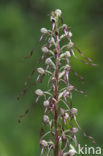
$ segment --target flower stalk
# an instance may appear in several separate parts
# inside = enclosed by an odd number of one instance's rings
[[[43,77],[48,75],[49,76],[48,83],[50,84],[48,89],[45,91],[38,89],[34,92],[37,96],[36,100],[34,101],[38,102],[39,98],[43,97],[44,99],[43,104],[44,108],[44,112],[41,131],[40,145],[41,147],[41,156],[45,153],[45,156],[52,156],[54,152],[54,156],[74,156],[76,153],[75,147],[78,148],[78,144],[77,138],[76,136],[79,130],[82,132],[83,136],[84,136],[90,139],[93,143],[95,142],[93,138],[85,133],[79,125],[77,120],[78,110],[77,108],[74,108],[72,101],[72,92],[75,91],[84,95],[85,95],[84,91],[78,90],[75,86],[71,84],[70,75],[72,71],[76,77],[77,76],[83,83],[84,78],[80,75],[72,68],[71,63],[71,57],[91,66],[95,66],[97,64],[92,63],[92,59],[89,58],[85,56],[84,55],[75,45],[72,41],[71,39],[72,35],[71,28],[67,25],[62,23],[63,22],[62,17],[62,13],[60,9],[54,10],[51,14],[50,18],[52,26],[51,31],[46,28],[41,28],[41,30],[40,30],[42,34],[40,38],[40,43],[44,39],[46,40],[46,44],[41,47],[42,54],[41,58],[39,62],[44,60],[45,64],[45,67],[39,67],[37,68],[38,76],[36,82],[42,81]],[[83,60],[76,56],[77,51],[86,61]],[[61,82],[64,87],[61,88]],[[34,70],[33,69],[32,75],[34,74]],[[63,41],[63,39],[66,43],[65,45]],[[45,127],[49,127],[46,130]],[[60,22],[61,20],[61,25],[60,26]],[[21,117],[22,118],[26,113]]]
[[[74,86],[70,84],[70,72],[73,72],[75,76],[77,76],[82,81],[83,81],[83,77],[76,72],[72,68],[70,64],[70,58],[73,57],[78,60],[85,64],[87,64],[93,66],[95,65],[90,58],[87,58],[75,45],[72,41],[71,38],[72,37],[71,28],[65,24],[61,26],[59,26],[59,20],[62,19],[62,14],[61,10],[57,9],[57,10],[52,12],[51,15],[50,19],[52,24],[52,28],[53,29],[49,30],[46,28],[41,28],[41,31],[42,35],[40,39],[40,42],[46,35],[48,36],[47,43],[42,47],[42,51],[43,53],[42,58],[45,59],[46,69],[42,68],[41,67],[37,69],[39,76],[37,80],[43,75],[49,75],[49,80],[47,81],[51,83],[51,88],[49,88],[49,91],[42,91],[38,89],[34,92],[38,95],[37,99],[41,97],[39,96],[44,96],[45,100],[43,104],[44,106],[44,115],[43,119],[42,128],[44,129],[46,123],[49,127],[49,130],[41,136],[40,143],[40,144],[42,148],[41,152],[41,156],[43,155],[44,151],[47,151],[47,156],[52,156],[52,151],[54,152],[54,156],[72,156],[76,154],[75,148],[73,146],[73,142],[78,149],[78,143],[76,135],[77,134],[79,130],[81,130],[84,136],[88,137],[90,139],[94,142],[93,138],[91,136],[87,136],[85,132],[83,132],[77,121],[76,117],[78,112],[78,109],[73,107],[72,100],[72,91],[75,91],[84,95],[85,95],[84,91],[79,90]],[[85,58],[88,62],[82,60],[77,57],[74,51],[75,48],[83,58]],[[68,40],[68,45],[67,43],[63,45],[61,40]],[[60,84],[61,82],[64,83],[65,87],[61,89]],[[49,136],[50,134],[52,135],[54,139],[50,140],[48,134]],[[60,105],[61,101],[64,105],[63,109]],[[48,141],[44,140],[48,135],[48,137]],[[49,118],[50,112],[52,115],[52,119],[51,117]],[[74,125],[72,121],[74,120],[76,127]],[[65,126],[69,127],[66,130]],[[73,147],[71,151],[71,146]],[[52,144],[49,143],[52,142]]]

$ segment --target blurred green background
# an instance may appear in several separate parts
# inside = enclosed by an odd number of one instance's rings
[[[40,100],[36,105],[34,92],[36,88],[40,87],[43,89],[46,84],[46,80],[44,80],[42,85],[40,84],[37,86],[32,86],[24,97],[22,97],[20,101],[17,101],[16,96],[23,90],[24,86],[24,82],[26,78],[31,72],[33,67],[36,66],[37,62],[41,55],[40,45],[37,43],[41,35],[40,30],[41,27],[46,27],[50,28],[50,23],[48,14],[52,11],[58,8],[62,10],[64,22],[72,27],[72,31],[73,35],[72,39],[79,48],[83,51],[85,55],[91,57],[95,63],[100,64],[96,67],[90,67],[79,62],[74,60],[72,64],[73,64],[74,69],[84,76],[86,78],[84,86],[80,85],[80,81],[78,79],[72,78],[75,82],[76,87],[80,88],[85,90],[88,96],[84,97],[75,92],[73,95],[73,103],[79,110],[79,115],[78,119],[82,128],[90,135],[94,137],[96,141],[96,145],[92,146],[99,146],[103,149],[103,103],[102,105],[103,97],[103,51],[102,53],[103,45],[103,0],[59,0],[5,0],[0,0],[0,156],[39,156],[40,149],[39,148],[39,136],[40,130],[43,111],[42,100]],[[34,104],[29,114],[24,118],[20,124],[17,123],[18,117],[34,102]],[[83,137],[81,133],[79,133],[78,139],[81,145],[87,144],[88,146],[91,145],[91,141]],[[32,47],[34,47],[34,52],[33,57],[27,60],[24,60],[24,57],[29,54]],[[33,82],[36,78],[37,75],[34,75],[31,81]]]

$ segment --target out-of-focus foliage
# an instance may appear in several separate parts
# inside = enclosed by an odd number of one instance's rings
[[[53,10],[58,8],[62,10],[63,14],[64,22],[69,24],[72,28],[73,37],[72,39],[79,48],[83,51],[86,56],[89,56],[94,59],[95,63],[100,65],[97,67],[89,67],[75,60],[72,60],[72,64],[75,70],[81,73],[86,79],[84,86],[80,85],[80,80],[71,77],[71,83],[75,81],[75,85],[79,88],[86,90],[88,97],[83,97],[74,92],[73,104],[78,107],[80,115],[78,119],[80,123],[83,128],[87,133],[95,138],[96,142],[96,146],[103,146],[103,132],[102,134],[103,127],[103,107],[102,103],[103,95],[103,60],[102,62],[103,56],[103,38],[102,40],[103,32],[103,10],[102,8],[103,4],[103,0],[89,0],[85,1],[81,0],[25,0],[1,0],[0,3],[0,156],[35,156],[39,156],[39,136],[43,110],[42,98],[37,105],[35,102],[35,97],[34,92],[37,87],[36,86],[32,86],[24,97],[19,101],[16,100],[16,97],[23,88],[25,79],[31,72],[33,67],[36,66],[37,60],[40,58],[41,54],[40,46],[38,42],[40,35],[40,27],[50,27],[49,17],[49,13]],[[17,123],[18,116],[24,112],[33,102],[34,104],[29,114],[22,120],[21,124]],[[89,140],[83,137],[81,133],[79,135],[81,145],[87,144],[89,145],[91,144]],[[28,60],[24,60],[24,56],[28,55],[32,47],[34,47],[34,52],[33,57]],[[44,79],[43,84],[37,85],[40,86],[45,89],[46,81]],[[36,76],[34,75],[31,81],[35,80]]]

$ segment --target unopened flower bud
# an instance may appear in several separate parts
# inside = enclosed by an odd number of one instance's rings
[[[60,111],[61,116],[63,117],[65,114],[65,110],[61,108]]]
[[[55,22],[56,20],[52,15],[50,18],[50,21]]]
[[[62,97],[64,93],[64,91],[60,93],[59,94],[58,99],[62,98]]]
[[[43,68],[37,68],[38,74],[39,72],[42,76],[45,72],[45,70]]]
[[[70,57],[71,55],[69,51],[65,51],[67,52],[61,54],[60,57],[61,58],[66,57]]]
[[[77,153],[74,147],[70,144],[70,148],[71,148],[68,152],[64,153],[64,155],[62,156],[73,156]]]
[[[60,37],[60,41],[61,40],[65,37],[67,36],[64,34],[63,33]]]
[[[41,28],[40,32],[41,30],[41,33],[46,34],[48,33],[48,30],[45,28]]]
[[[65,57],[65,53],[63,53],[60,55],[60,59],[61,58]]]
[[[72,37],[72,33],[70,32],[68,32],[69,37]]]
[[[47,144],[51,145],[55,145],[54,144],[51,140],[47,142],[49,143]]]
[[[49,101],[47,99],[46,101],[44,101],[43,105],[45,106],[43,107],[48,107],[49,105]]]
[[[71,132],[75,134],[76,133],[78,132],[78,128],[72,128]]]
[[[67,29],[68,28],[67,24],[63,24],[63,28]]]
[[[52,58],[47,58],[45,62],[47,65],[52,65],[55,69],[55,65],[51,59]]]
[[[44,92],[42,90],[38,89],[35,91],[35,95],[36,94],[39,96],[43,96],[44,94]]]
[[[49,41],[50,43],[56,45],[56,43],[54,37],[51,37]]]
[[[44,147],[48,146],[48,142],[44,140],[40,140],[40,145],[44,146]]]
[[[45,47],[45,46],[41,48],[42,52],[47,53],[49,52],[47,51],[49,51],[47,47]]]
[[[71,66],[67,64],[65,67],[66,70],[70,70],[71,68]]]
[[[70,85],[71,86],[68,86],[67,90],[70,91],[74,90],[74,86]]]
[[[64,118],[67,119],[69,118],[69,114],[67,113],[66,112]]]
[[[70,41],[67,47],[69,49],[73,47],[74,45],[75,44],[71,41]]]
[[[71,148],[66,154],[65,152],[63,156],[73,156],[77,153],[74,147],[70,144],[70,148]]]
[[[46,115],[44,115],[43,118],[43,122],[45,123],[49,123],[49,117]]]
[[[62,15],[62,11],[60,9],[56,9],[56,11],[55,12],[58,17],[60,17]]]
[[[66,140],[66,136],[64,132],[62,130],[62,139],[65,140]]]
[[[69,111],[74,115],[77,114],[78,110],[79,109],[73,108]]]
[[[45,62],[46,64],[50,65],[52,62],[53,61],[49,58],[47,58]]]
[[[51,79],[53,83],[56,81],[55,77],[52,77]]]
[[[76,151],[72,149],[70,149],[68,153],[69,156],[74,156],[76,153]]]
[[[69,51],[66,51],[65,54],[65,56],[70,57],[71,55]]]
[[[59,80],[63,75],[64,77],[65,72],[66,71],[61,72],[59,75]]]

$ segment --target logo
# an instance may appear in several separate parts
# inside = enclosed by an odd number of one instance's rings
[[[76,154],[82,154],[85,155],[83,154],[88,155],[101,155],[102,154],[102,150],[101,147],[97,146],[99,147],[94,147],[85,145],[84,147],[81,147],[79,143],[78,147],[78,151],[73,148],[75,147],[71,146],[71,150],[74,151],[75,151]]]

